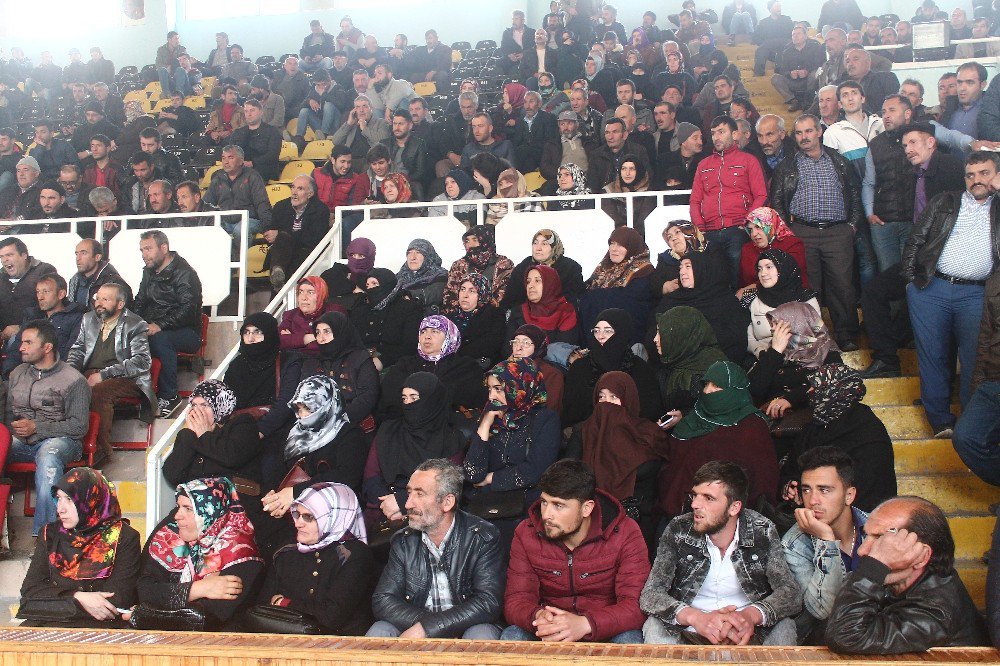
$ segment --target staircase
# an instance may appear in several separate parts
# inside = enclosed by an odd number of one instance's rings
[[[756,46],[752,44],[739,44],[734,46],[719,46],[725,52],[731,64],[735,65],[740,71],[742,81],[750,95],[751,100],[761,115],[772,113],[780,116],[785,119],[789,134],[791,134],[792,121],[802,112],[789,113],[783,99],[772,86],[770,80],[773,70],[773,64],[768,63],[765,77],[754,77],[753,66]]]

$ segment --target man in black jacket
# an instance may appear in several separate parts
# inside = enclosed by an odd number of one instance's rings
[[[184,173],[178,157],[165,151],[162,147],[160,132],[155,128],[146,128],[141,131],[139,137],[141,150],[150,156],[153,167],[157,170],[161,177],[171,182],[172,185],[185,180]]]
[[[501,629],[493,623],[499,621],[502,586],[498,529],[490,523],[458,509],[464,477],[462,469],[446,459],[431,459],[418,466],[407,484],[408,498],[404,507],[386,506],[387,502],[397,503],[393,494],[384,497],[383,510],[388,516],[401,519],[404,511],[409,525],[392,536],[389,558],[372,598],[372,609],[377,620],[366,635],[373,637],[499,639]]]
[[[244,114],[247,124],[235,130],[226,143],[240,146],[244,151],[245,165],[254,169],[259,173],[265,182],[279,178],[280,168],[279,157],[282,145],[282,136],[278,129],[263,122],[263,106],[261,102],[251,98],[244,103]]]
[[[412,134],[413,120],[409,110],[399,109],[392,113],[392,136],[379,142],[388,149],[391,157],[392,171],[405,174],[409,180],[414,201],[425,200],[426,189],[433,177],[432,166],[429,161],[427,145],[423,140]]]
[[[546,144],[555,144],[559,139],[560,133],[553,115],[541,109],[542,101],[540,94],[535,91],[528,91],[524,98],[524,115],[516,121],[515,125],[507,131],[513,145],[517,164],[522,173],[534,171],[539,168],[543,152]]]
[[[330,228],[330,212],[328,207],[316,197],[316,183],[310,176],[300,175],[292,181],[290,198],[277,202],[273,209],[270,224],[263,234],[270,247],[267,258],[270,268],[270,279],[275,290],[284,284],[286,276],[295,272],[302,262],[319,244]]]
[[[177,393],[177,352],[193,353],[199,350],[201,339],[202,286],[196,272],[184,258],[170,250],[168,237],[161,230],[149,230],[141,234],[139,247],[144,265],[141,282],[135,297],[135,310],[148,324],[149,345],[152,356],[161,360],[158,393],[158,406],[161,417],[167,417],[180,403]]]
[[[760,20],[754,30],[752,42],[757,45],[754,62],[754,76],[761,77],[765,76],[766,65],[768,60],[778,64],[782,52],[789,41],[793,26],[792,20],[787,16],[781,13],[782,8],[780,0],[768,0],[767,5],[769,15]]]
[[[14,237],[7,237],[0,241],[0,301],[0,324],[4,327],[2,333],[4,339],[9,341],[17,332],[25,311],[36,305],[36,285],[41,276],[58,272],[52,265],[38,260],[28,254],[28,248],[22,240]]]
[[[981,617],[954,567],[954,541],[946,518],[939,507],[920,497],[904,496],[887,500],[873,511],[864,528],[867,537],[857,549],[860,561],[837,595],[827,626],[826,639],[828,646],[837,653],[886,655],[925,651],[933,647],[988,645],[989,640]]]

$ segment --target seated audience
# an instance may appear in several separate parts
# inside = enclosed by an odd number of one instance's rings
[[[608,251],[585,284],[586,290],[581,294],[578,306],[579,319],[582,330],[588,330],[596,325],[598,314],[610,307],[621,308],[627,312],[632,321],[630,344],[640,342],[651,306],[650,297],[650,276],[654,270],[649,260],[649,250],[641,235],[631,227],[619,227],[612,232],[608,240]]]
[[[745,229],[750,238],[750,242],[743,245],[740,260],[740,271],[738,283],[741,287],[736,296],[742,299],[747,291],[758,288],[757,277],[757,261],[765,250],[772,249],[781,250],[794,259],[799,268],[804,286],[809,286],[805,257],[805,247],[802,242],[788,227],[777,213],[772,208],[762,207],[752,211],[747,215]]]
[[[247,316],[240,329],[240,340],[239,353],[229,364],[223,381],[234,391],[236,398],[236,410],[269,405],[275,401],[278,379],[278,359],[279,345],[278,324],[274,316],[266,312],[257,312]]]
[[[397,283],[401,290],[407,291],[414,300],[418,302],[426,309],[441,306],[444,288],[447,280],[448,271],[442,267],[442,260],[433,245],[425,239],[418,238],[411,241],[407,248],[405,261],[396,274]]]
[[[564,295],[559,273],[553,268],[543,263],[529,267],[524,277],[526,301],[512,308],[507,323],[508,334],[524,324],[537,326],[545,333],[550,343],[557,342],[575,345],[579,342],[580,334],[576,310]]]
[[[578,262],[566,256],[562,240],[556,232],[550,229],[541,229],[532,237],[531,254],[514,267],[501,307],[513,309],[527,300],[525,281],[529,269],[538,265],[545,265],[555,270],[558,275],[562,288],[562,293],[570,303],[575,303],[579,293],[583,291],[582,269]]]
[[[651,291],[654,302],[658,302],[663,296],[679,288],[679,265],[682,258],[693,252],[705,252],[709,247],[701,231],[688,220],[681,219],[669,221],[661,235],[667,244],[667,249],[658,255],[656,270],[650,275]]]
[[[510,259],[497,253],[495,238],[495,227],[491,225],[476,225],[464,233],[462,239],[466,252],[465,256],[455,261],[449,269],[447,285],[444,292],[442,305],[445,310],[454,309],[457,304],[460,281],[471,272],[479,272],[489,280],[491,287],[490,302],[494,305],[499,305],[503,300],[514,265]]]
[[[316,195],[316,185],[310,176],[300,175],[291,182],[291,196],[275,204],[268,224],[262,234],[269,245],[267,260],[270,272],[270,281],[273,288],[278,289],[284,284],[286,278],[294,273],[306,258],[322,241],[330,229],[330,210]]]
[[[522,173],[512,168],[505,168],[497,175],[495,187],[487,187],[488,180],[478,177],[477,164],[486,160],[480,159],[473,159],[473,176],[483,187],[488,199],[497,199],[538,197],[537,192],[528,192],[526,181]],[[509,205],[504,203],[489,204],[486,209],[486,225],[497,225],[510,211],[519,212],[540,212],[544,210],[544,205],[539,202],[522,202]]]
[[[314,329],[315,323],[320,317],[328,312],[343,310],[340,307],[326,302],[328,291],[325,281],[318,276],[305,276],[298,281],[296,292],[296,307],[285,311],[279,324],[280,348],[282,352],[297,352],[312,355],[319,353]]]
[[[0,241],[0,265],[3,269],[0,273],[0,322],[3,326],[2,337],[7,343],[16,334],[23,320],[23,313],[37,305],[36,285],[42,276],[57,273],[55,267],[30,255],[26,244],[18,237],[7,237]]]
[[[601,489],[592,470],[580,461],[562,460],[551,465],[539,479],[540,498],[529,509],[528,516],[516,529],[511,551],[504,602],[504,616],[511,623],[500,636],[500,640],[633,643],[642,643],[641,627],[645,617],[639,607],[639,594],[649,573],[648,553],[640,531],[617,498]]]
[[[494,365],[500,358],[505,339],[505,325],[503,312],[487,300],[491,291],[488,280],[481,274],[473,272],[466,276],[462,281],[458,296],[458,308],[442,312],[457,326],[463,340],[457,354],[474,359],[484,371]]]
[[[376,256],[376,246],[370,239],[359,237],[351,240],[347,247],[346,255],[349,278],[356,288],[362,291],[365,290],[368,274],[374,267]]]
[[[360,340],[368,350],[377,370],[382,371],[390,367],[412,350],[417,341],[417,328],[423,312],[422,305],[404,289],[400,288],[397,277],[389,269],[377,268],[370,271],[366,280],[365,294],[350,311],[350,322],[360,336]]]
[[[687,306],[678,306],[656,317],[656,333],[653,340],[660,362],[658,377],[663,403],[672,412],[686,410],[694,406],[701,392],[702,376],[715,363],[727,359],[717,341],[710,324],[703,314],[694,308]]]
[[[651,572],[640,597],[641,610],[649,616],[643,627],[645,643],[681,644],[797,645],[795,624],[792,618],[802,608],[802,590],[791,573],[783,555],[780,537],[773,523],[758,512],[749,509],[751,480],[739,465],[730,461],[712,461],[698,467],[684,493],[690,492],[692,510],[671,520],[661,538]]]
[[[536,326],[530,325],[523,325],[515,330],[510,343],[512,360],[530,358],[535,362],[542,374],[542,382],[547,394],[546,407],[557,414],[561,415],[565,383],[563,370],[551,363],[545,358],[548,347],[548,339],[544,332]]]
[[[568,198],[548,202],[548,210],[582,210],[594,208],[594,201],[586,198],[579,198],[593,193],[587,185],[585,169],[572,162],[567,162],[558,167],[556,174],[557,189],[554,195]],[[566,144],[580,139],[576,137],[568,137],[562,137],[564,154],[567,150]],[[581,156],[585,159],[586,155],[581,145]],[[573,111],[565,112],[572,115]]]
[[[487,198],[476,189],[475,181],[462,169],[454,168],[448,172],[444,179],[444,192],[433,198],[433,202],[453,202],[470,200],[479,200]],[[446,206],[431,206],[428,210],[428,216],[443,216],[451,214],[468,227],[474,226],[476,218],[476,205],[458,205],[452,207],[450,213]]]
[[[57,330],[57,357],[66,361],[70,349],[78,337],[81,321],[87,311],[87,307],[67,299],[67,286],[65,280],[56,273],[40,276],[36,284],[36,305],[24,310],[23,324],[33,320],[47,320]],[[20,351],[21,337],[18,332],[9,342],[9,350],[2,366],[4,376],[9,375],[10,371],[22,362]]]
[[[756,357],[770,346],[772,334],[771,321],[766,315],[775,308],[786,303],[801,302],[810,306],[817,312],[821,312],[816,297],[816,293],[804,286],[799,267],[793,258],[781,250],[769,249],[761,253],[757,261],[758,286],[749,307],[751,320],[747,330],[748,351]]]

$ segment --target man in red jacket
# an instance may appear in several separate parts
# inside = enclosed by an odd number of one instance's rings
[[[354,206],[362,204],[371,189],[368,176],[363,173],[354,173],[351,168],[353,158],[349,147],[344,145],[335,145],[328,162],[321,167],[314,169],[312,176],[316,186],[316,197],[330,209],[330,225],[334,223],[334,211],[339,206]],[[342,249],[346,254],[346,248],[351,239],[351,233],[363,218],[361,212],[349,212],[342,215]]]
[[[690,198],[690,219],[704,234],[706,240],[723,248],[730,261],[731,283],[735,290],[737,285],[740,259],[743,244],[748,240],[743,228],[747,213],[767,203],[767,190],[765,178],[759,162],[754,156],[739,149],[736,144],[734,134],[739,129],[736,121],[727,116],[718,116],[711,122],[711,134],[714,151],[699,163]]]
[[[641,628],[645,619],[637,600],[650,571],[647,548],[639,527],[614,497],[596,488],[595,475],[583,462],[566,459],[550,465],[537,484],[542,496],[531,508],[527,517],[516,529],[511,549],[504,606],[505,617],[511,624],[501,633],[501,640],[579,641],[625,643],[642,643]]]

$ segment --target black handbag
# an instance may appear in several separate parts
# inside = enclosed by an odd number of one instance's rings
[[[525,489],[514,489],[514,490],[495,492],[481,492],[470,500],[467,507],[468,512],[486,520],[495,520],[521,517],[524,513]]]
[[[55,599],[27,599],[19,606],[16,617],[20,619],[38,622],[68,622],[79,617],[76,602],[72,599],[59,598]]]
[[[178,610],[165,610],[141,603],[133,609],[129,624],[132,628],[142,630],[183,631],[203,631],[205,627],[205,617],[203,613],[191,607],[185,607]]]
[[[293,609],[272,605],[260,604],[252,607],[244,614],[243,625],[244,630],[253,633],[291,634],[312,635],[321,634],[321,628],[313,618]]]

